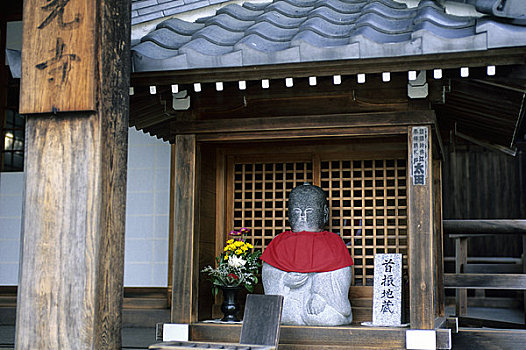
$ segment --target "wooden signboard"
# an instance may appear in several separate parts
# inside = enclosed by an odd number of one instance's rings
[[[95,110],[95,71],[96,63],[95,50],[96,40],[94,32],[96,15],[96,0],[25,0],[24,7],[23,39],[22,64],[20,107],[20,114],[48,113]]]

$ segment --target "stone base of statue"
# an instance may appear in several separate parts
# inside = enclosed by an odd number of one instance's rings
[[[342,268],[334,271],[314,273],[285,272],[263,262],[262,278],[265,294],[272,295],[284,295],[284,302],[282,316],[282,323],[293,325],[328,326],[346,325],[352,323],[352,314],[351,307],[348,297],[348,291],[350,286],[352,275],[351,267]]]

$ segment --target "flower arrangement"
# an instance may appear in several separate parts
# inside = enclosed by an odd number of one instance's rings
[[[233,237],[227,241],[222,254],[216,258],[217,267],[213,269],[210,265],[206,267],[201,271],[208,274],[213,284],[213,294],[217,294],[219,287],[235,287],[242,286],[252,293],[258,281],[257,275],[261,266],[260,259],[261,251],[253,251],[252,244],[245,242],[245,235],[251,230],[247,228],[242,228],[238,231],[232,231],[228,234]]]

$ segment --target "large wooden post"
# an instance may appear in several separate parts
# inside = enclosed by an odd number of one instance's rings
[[[21,84],[21,110],[26,116],[25,192],[24,196],[22,258],[19,284],[16,335],[16,349],[120,349],[123,278],[128,119],[130,0],[75,0],[57,2],[26,0],[24,6],[23,72]],[[78,66],[82,61],[87,67]]]
[[[198,245],[196,212],[197,188],[197,148],[195,135],[177,135],[176,140],[174,204],[174,233],[173,264],[172,268],[173,278],[171,313],[171,322],[176,323],[191,323],[197,321],[198,314],[197,296],[198,272]]]
[[[410,291],[410,319],[411,327],[417,329],[434,329],[435,314],[434,301],[435,265],[433,239],[433,183],[432,160],[432,137],[430,125],[421,127],[409,127],[408,134],[408,155],[410,176],[408,180],[408,205],[409,267]]]

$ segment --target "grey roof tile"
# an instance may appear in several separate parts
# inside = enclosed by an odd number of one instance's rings
[[[136,10],[151,6],[157,5],[159,1],[155,0],[144,0],[142,1],[133,1],[132,4],[132,10]]]
[[[192,39],[202,38],[217,45],[223,46],[227,46],[231,47],[236,43],[244,36],[243,32],[232,31],[224,28],[220,26],[213,24],[215,25],[206,26],[201,29],[197,31],[192,35]]]
[[[177,49],[192,39],[191,35],[182,35],[171,30],[167,28],[161,28],[150,33],[141,39],[142,42],[151,42],[156,44],[164,48],[173,49]]]
[[[221,8],[215,14],[222,14],[224,13],[241,20],[249,21],[253,20],[264,12],[261,10],[252,10],[246,7],[241,6],[236,4],[232,4]]]
[[[168,9],[167,9],[163,11],[164,17],[170,16],[175,14],[190,11],[204,7],[209,5],[208,1],[198,1],[200,2],[196,2],[175,7]]]
[[[155,12],[162,11],[178,7],[184,3],[182,0],[178,0],[180,1],[175,1],[158,4],[154,6],[151,6],[139,9],[138,10],[139,15],[142,15]]]
[[[241,32],[243,31],[255,23],[255,21],[246,21],[235,18],[225,13],[219,15],[210,17],[206,21],[201,23],[208,25],[212,25],[214,24],[228,30],[229,29],[233,31]]]
[[[198,52],[205,55],[214,56],[218,56],[232,51],[232,47],[230,46],[219,45],[206,39],[207,38],[199,37],[180,47],[179,52],[187,53],[189,49]]]
[[[199,23],[195,23],[184,21],[176,18],[172,18],[160,23],[157,27],[157,29],[163,28],[167,28],[178,34],[191,36],[195,32],[203,28],[204,24]]]
[[[405,56],[462,51],[471,51],[510,46],[526,46],[526,27],[498,22],[489,17],[478,19],[470,17],[459,17],[446,14],[444,8],[435,1],[424,0],[413,9],[393,0],[275,0],[271,3],[246,3],[242,6],[233,4],[220,8],[214,16],[202,18],[193,23],[171,18],[158,25],[156,30],[142,38],[141,43],[133,47],[134,70],[150,70],[248,66],[253,65],[383,57]],[[200,1],[177,8],[203,4]]]
[[[259,22],[248,28],[245,32],[247,35],[252,34],[256,34],[268,40],[279,42],[290,42],[293,36],[298,32],[298,28],[287,29],[276,26],[269,22],[263,21],[265,22]]]
[[[516,26],[499,22],[492,21],[482,18],[477,21],[476,30],[477,33],[487,33],[487,47],[490,48],[506,47],[521,46],[526,46],[526,26]]]
[[[139,15],[136,17],[132,17],[131,22],[132,25],[136,25],[137,24],[146,22],[150,21],[163,17],[162,11],[157,11],[159,12],[143,15]]]

